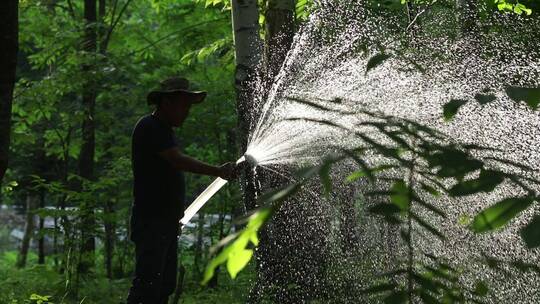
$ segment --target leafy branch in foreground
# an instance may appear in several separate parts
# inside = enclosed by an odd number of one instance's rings
[[[382,296],[387,303],[401,303],[421,299],[427,303],[453,303],[467,301],[477,303],[490,291],[485,283],[478,281],[473,289],[461,284],[459,278],[461,271],[439,257],[421,251],[414,247],[414,238],[420,234],[428,234],[443,242],[446,237],[437,224],[442,219],[446,218],[446,212],[437,205],[443,199],[459,198],[476,194],[491,193],[503,184],[512,186],[519,195],[505,197],[475,217],[469,228],[476,232],[490,231],[505,225],[527,208],[539,201],[538,187],[540,183],[523,174],[534,169],[492,155],[499,150],[472,144],[466,145],[456,143],[443,133],[413,121],[368,111],[360,111],[356,114],[364,117],[355,129],[349,129],[330,121],[298,118],[293,120],[303,120],[307,123],[321,124],[354,134],[360,143],[356,149],[342,151],[342,156],[327,159],[322,164],[304,171],[299,182],[271,192],[260,198],[259,203],[267,205],[250,216],[245,229],[219,244],[226,248],[210,263],[205,282],[211,277],[215,268],[226,261],[230,275],[234,277],[246,265],[253,255],[251,247],[258,244],[257,232],[286,198],[298,192],[307,180],[318,174],[326,194],[332,191],[330,173],[333,165],[345,159],[352,160],[360,168],[344,177],[349,183],[362,179],[370,182],[374,189],[367,192],[361,189],[366,197],[373,198],[376,203],[368,208],[369,212],[380,217],[390,225],[399,227],[399,236],[407,246],[406,259],[396,269],[381,276],[380,282],[363,292]],[[521,232],[527,246],[538,245],[540,236],[534,228],[540,224],[538,216]],[[504,171],[501,167],[510,168]]]

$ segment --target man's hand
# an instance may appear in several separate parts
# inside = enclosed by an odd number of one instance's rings
[[[234,162],[229,162],[224,164],[219,167],[219,172],[220,170],[219,177],[220,177],[226,180],[232,180],[238,178],[239,172],[239,170],[237,170],[237,166]]]
[[[238,178],[240,170],[238,166],[234,163],[230,162],[218,167],[207,164],[183,154],[177,146],[158,153],[161,157],[169,162],[177,170],[199,174],[221,177],[226,180],[232,180]]]

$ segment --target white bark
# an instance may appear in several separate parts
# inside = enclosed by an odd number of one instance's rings
[[[257,0],[232,0],[232,20],[237,70],[235,75],[237,87],[242,86],[249,80],[259,64],[261,59],[261,43],[259,33],[259,12]]]

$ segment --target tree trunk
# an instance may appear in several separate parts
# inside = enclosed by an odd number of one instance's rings
[[[292,44],[295,30],[295,0],[269,0],[265,18],[266,22],[265,62],[266,78],[271,83],[280,69]]]
[[[257,0],[232,0],[232,21],[234,38],[236,63],[235,78],[235,85],[237,96],[237,103],[239,139],[241,153],[246,152],[249,131],[252,123],[252,119],[254,94],[254,89],[253,85],[257,75],[257,70],[261,61],[261,43],[259,35],[259,12]],[[254,206],[254,184],[248,179],[246,189],[244,189],[246,207],[251,210]]]
[[[257,76],[257,71],[260,67],[262,55],[262,45],[259,34],[259,9],[257,0],[232,0],[232,21],[235,51],[236,66],[235,73],[235,84],[237,99],[238,129],[237,133],[240,152],[242,155],[247,149],[249,132],[252,127],[253,121],[255,93],[254,86]],[[254,173],[251,168],[246,167],[244,174],[244,183],[240,183],[244,194],[244,206],[246,210],[251,210],[255,208],[256,196],[257,188]]]
[[[96,93],[95,95],[95,84],[90,72],[94,69],[94,65],[87,62],[85,62],[82,68],[85,76],[82,92],[82,100],[84,115],[82,126],[82,142],[81,151],[79,157],[79,173],[81,177],[88,180],[92,180],[94,175],[95,131],[95,123],[94,118]],[[79,270],[83,273],[88,272],[90,268],[94,266],[95,242],[94,234],[95,224],[95,217],[93,209],[92,202],[85,202],[81,208],[83,225],[82,228],[82,259],[79,264]],[[84,0],[84,7],[85,30],[83,44],[83,50],[88,58],[96,53],[97,31],[96,32],[97,12],[96,0]]]
[[[34,212],[36,208],[37,204],[37,197],[33,194],[28,194],[26,204],[26,221],[24,235],[22,241],[20,251],[17,260],[16,265],[18,268],[22,268],[26,266],[27,256],[34,229]]]
[[[44,239],[44,217],[40,216],[39,219],[39,228],[40,236],[38,240],[38,264],[45,264],[45,260]],[[45,191],[41,188],[39,195],[39,207],[41,208],[45,208]]]
[[[174,294],[172,302],[174,304],[178,304],[180,301],[181,295],[183,294],[184,280],[186,270],[180,260],[179,264],[177,280],[177,285]]]
[[[6,172],[8,164],[8,158],[10,142],[11,120],[11,114],[13,95],[16,73],[18,46],[18,0],[2,0],[0,3],[0,43],[2,46],[0,49],[0,185]]]
[[[257,0],[232,0],[232,20],[235,50],[236,65],[235,76],[235,85],[237,97],[238,131],[238,141],[241,155],[246,152],[248,142],[249,132],[252,127],[253,120],[255,92],[254,88],[254,84],[257,77],[257,70],[260,66],[262,45],[260,40],[259,31],[259,10]],[[255,208],[256,194],[257,189],[253,172],[250,168],[246,167],[244,174],[244,183],[241,184],[244,196],[244,205],[245,209],[250,210]]]
[[[204,226],[204,215],[206,215],[202,212],[199,212],[198,216],[197,235],[197,239],[194,250],[194,258],[195,278],[196,280],[200,280],[202,276],[201,265],[203,249]]]
[[[114,217],[113,203],[109,200],[106,201],[104,213],[105,219],[104,218],[105,238],[105,266],[106,270],[107,278],[111,279],[113,278],[112,267],[112,262],[114,250],[115,236],[115,226],[116,220]]]
[[[221,204],[222,207],[219,216],[219,229],[218,240],[224,239],[225,235],[225,215],[227,211],[225,207],[225,204]],[[208,288],[215,289],[218,287],[218,279],[220,271],[220,267],[215,268],[215,273],[211,280],[208,283]],[[223,249],[221,246],[215,254],[215,256],[219,255]]]

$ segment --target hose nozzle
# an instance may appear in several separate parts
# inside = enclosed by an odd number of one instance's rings
[[[253,166],[257,166],[258,163],[256,159],[251,155],[246,153],[245,155],[244,153],[244,157],[247,162]]]

